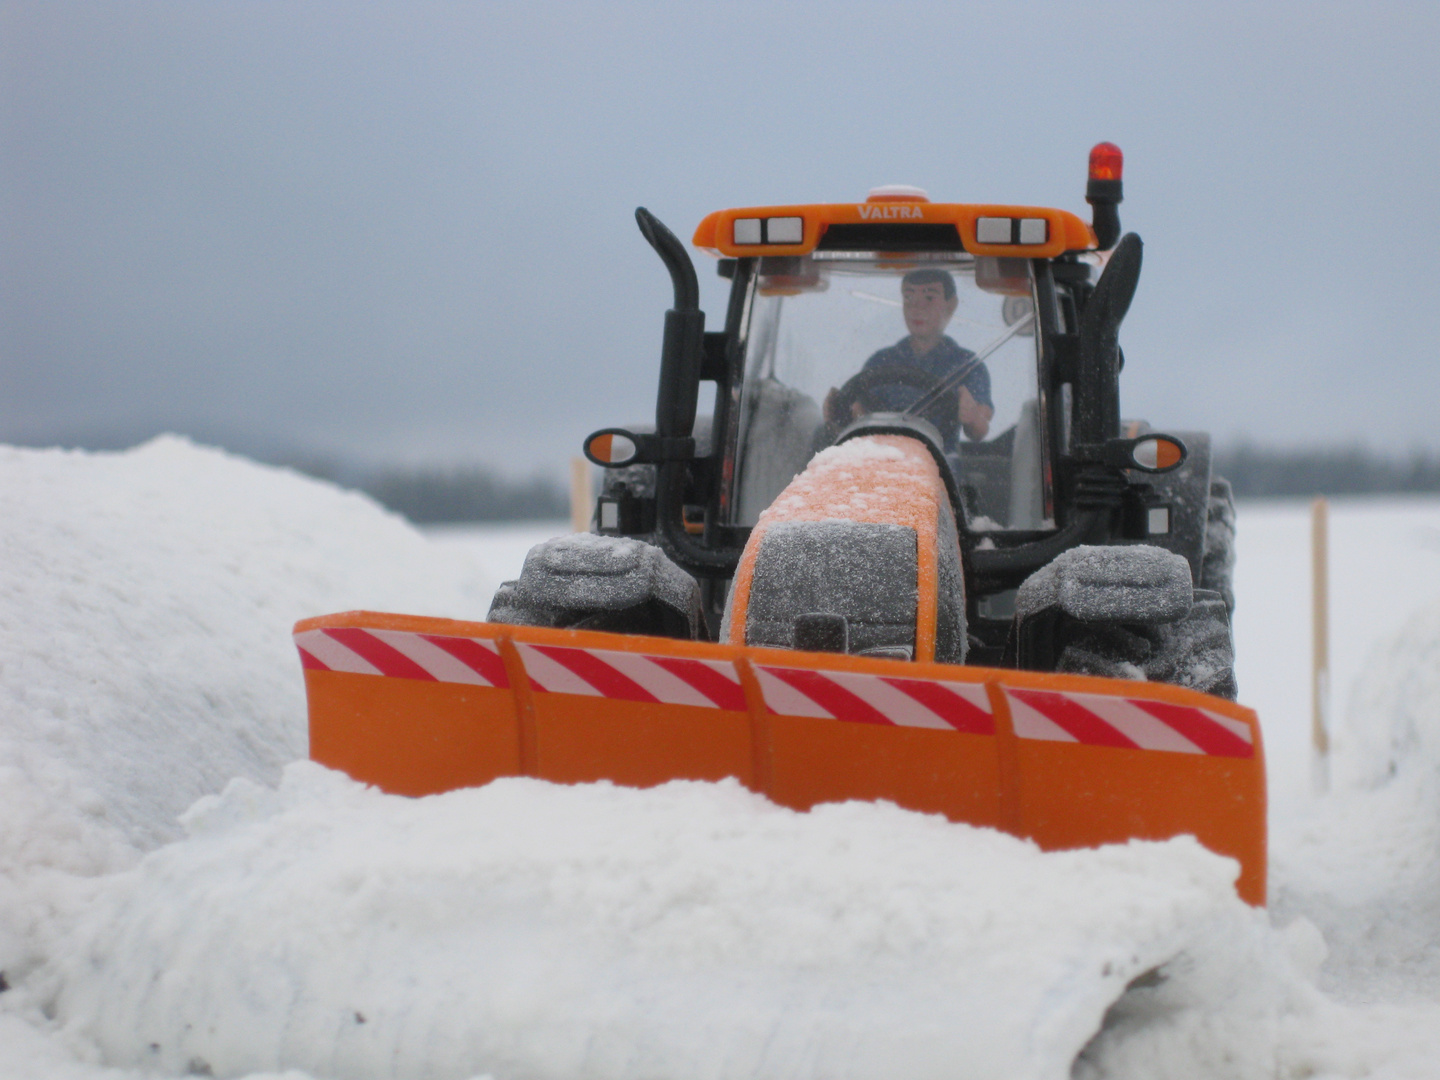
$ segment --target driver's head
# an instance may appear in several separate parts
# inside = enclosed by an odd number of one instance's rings
[[[958,301],[954,279],[948,271],[936,269],[919,269],[906,274],[902,280],[901,290],[906,327],[913,336],[923,339],[939,339],[957,309]]]

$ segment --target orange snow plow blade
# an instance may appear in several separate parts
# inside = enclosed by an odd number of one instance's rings
[[[1005,670],[361,612],[303,619],[294,630],[308,688],[311,758],[391,793],[420,796],[523,774],[561,783],[606,780],[632,786],[733,777],[779,804],[802,810],[829,801],[887,799],[907,808],[1027,837],[1047,851],[1188,834],[1240,863],[1238,894],[1252,905],[1266,902],[1265,763],[1255,713],[1228,701],[1170,685]]]

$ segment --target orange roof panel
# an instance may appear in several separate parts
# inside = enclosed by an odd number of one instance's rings
[[[833,225],[926,224],[954,224],[965,252],[975,255],[1050,259],[1066,251],[1094,249],[1097,241],[1090,227],[1074,213],[1057,209],[1003,204],[971,204],[888,201],[835,204],[782,205],[721,210],[708,215],[694,232],[693,244],[716,255],[729,257],[806,255],[814,252]]]

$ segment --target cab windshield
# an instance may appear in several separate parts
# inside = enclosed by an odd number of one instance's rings
[[[1038,366],[1033,277],[1029,260],[960,256],[941,259],[809,258],[762,259],[758,268],[747,336],[747,356],[731,517],[736,524],[751,525],[793,477],[852,420],[873,412],[909,412],[936,425],[965,502],[972,529],[1045,529],[1037,390]]]

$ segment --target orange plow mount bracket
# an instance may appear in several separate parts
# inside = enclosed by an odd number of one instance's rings
[[[904,807],[1027,837],[1047,851],[1188,834],[1240,863],[1239,896],[1256,906],[1266,902],[1266,815],[1263,752],[1255,713],[1228,701],[1170,685],[1004,670],[359,612],[302,620],[294,631],[306,677],[312,759],[392,793],[420,796],[522,774],[557,782],[611,781],[632,786],[733,777],[780,804],[802,810],[828,801],[888,799]]]

